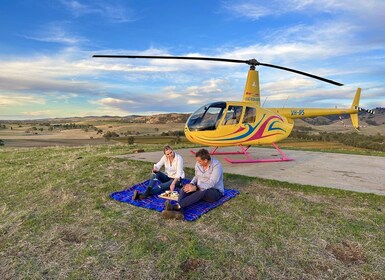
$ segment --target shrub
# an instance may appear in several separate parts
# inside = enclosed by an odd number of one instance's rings
[[[134,137],[133,136],[129,136],[127,139],[127,141],[129,145],[134,144]]]
[[[115,132],[107,131],[103,136],[103,137],[107,138],[116,137],[120,137],[118,136],[120,135]]]

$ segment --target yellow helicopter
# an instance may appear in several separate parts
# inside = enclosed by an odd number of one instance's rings
[[[187,121],[184,130],[187,139],[194,143],[216,147],[210,154],[244,154],[246,159],[238,160],[225,157],[225,160],[231,163],[249,163],[289,161],[294,159],[286,157],[276,144],[290,135],[294,125],[294,119],[320,116],[349,114],[354,128],[358,129],[358,111],[365,111],[371,114],[375,112],[359,107],[361,89],[357,88],[351,107],[346,109],[304,108],[263,108],[260,104],[260,98],[259,75],[256,66],[266,66],[296,73],[339,86],[343,84],[301,71],[271,64],[261,63],[255,59],[245,60],[203,57],[159,56],[117,55],[93,55],[93,57],[112,58],[132,58],[167,59],[200,60],[239,63],[244,63],[250,65],[248,73],[242,101],[238,102],[232,101],[214,102],[203,106],[193,113]],[[247,150],[253,145],[264,145],[272,144],[282,157],[266,159],[252,159]],[[239,146],[241,150],[234,152],[218,152],[218,147]]]

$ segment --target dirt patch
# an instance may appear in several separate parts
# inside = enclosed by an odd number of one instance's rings
[[[341,243],[335,244],[328,244],[327,243],[326,250],[333,254],[336,258],[338,260],[342,262],[347,265],[351,265],[364,263],[367,259],[365,255],[361,245],[360,244],[351,242],[346,240]]]

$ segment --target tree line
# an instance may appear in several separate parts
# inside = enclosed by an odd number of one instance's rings
[[[329,132],[321,132],[318,134],[310,134],[304,131],[294,130],[288,138],[297,139],[310,140],[317,141],[334,142],[338,142],[350,146],[378,151],[385,151],[385,137],[379,133],[375,135],[364,135],[357,132],[343,133]]]

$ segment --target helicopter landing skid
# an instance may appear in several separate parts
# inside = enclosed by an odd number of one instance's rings
[[[209,152],[211,156],[212,155],[228,155],[233,154],[231,155],[238,154],[245,154],[245,153],[250,147],[251,146],[247,146],[247,148],[244,148],[243,146],[241,147],[242,151],[226,152],[217,152],[217,151],[219,147],[215,147],[215,149],[213,151]],[[192,150],[189,151],[194,155],[196,154],[196,152]]]
[[[247,150],[250,146],[249,145],[246,149],[241,145],[239,145],[242,151],[243,152],[232,153],[235,154],[244,154],[247,159],[242,160],[238,160],[232,159],[225,157],[224,159],[230,163],[234,164],[239,163],[256,163],[273,162],[290,161],[295,160],[291,158],[287,158],[285,155],[274,142],[272,144],[275,148],[282,156],[281,158],[260,159],[252,159],[248,153],[247,154]]]

